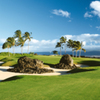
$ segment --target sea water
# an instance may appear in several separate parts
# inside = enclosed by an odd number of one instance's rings
[[[100,55],[100,51],[89,51],[85,52],[81,52],[81,56],[90,57],[98,57],[99,59]],[[53,52],[33,52],[36,53],[39,55],[54,55]],[[73,55],[72,54],[72,52],[70,51],[66,51],[66,54],[63,50],[61,53],[62,55],[67,54]],[[74,56],[76,56],[76,52],[74,50]],[[77,53],[77,56],[79,56],[79,50]],[[57,53],[60,55],[60,52]]]

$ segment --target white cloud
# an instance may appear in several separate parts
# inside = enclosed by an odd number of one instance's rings
[[[56,44],[58,40],[57,39],[51,40],[41,40],[41,41],[34,39],[33,38],[31,42],[30,40],[30,47],[31,45],[30,50],[37,51],[46,51],[53,50],[54,49]],[[26,42],[26,44],[27,44],[27,43]]]
[[[84,15],[84,17],[91,17],[89,18],[94,17],[90,14],[89,13],[89,12],[86,12]]]
[[[33,39],[30,41],[35,44],[35,43],[39,43],[39,40]]]
[[[96,11],[100,12],[100,1],[92,1],[90,5],[90,7],[94,9]]]
[[[99,31],[100,27],[100,26],[96,26],[96,27]]]
[[[93,15],[98,16],[100,19],[100,1],[92,1],[90,4],[90,8],[93,9],[91,12],[86,12],[84,15],[84,17],[93,17]]]
[[[68,11],[64,11],[60,9],[59,10],[55,9],[52,11],[52,15],[53,14],[64,17],[68,18],[69,16],[70,18],[70,13]]]
[[[66,38],[67,36],[67,40],[71,39],[74,40],[82,42],[80,41],[82,41],[84,45],[84,49],[85,48],[89,49],[90,45],[94,46],[95,48],[97,45],[97,48],[99,44],[100,46],[100,35],[99,34],[95,34],[85,33],[86,34],[74,35],[65,35]]]
[[[81,43],[85,46],[86,45],[86,41],[84,41]]]
[[[0,43],[2,43],[6,42],[6,39],[0,39]]]
[[[85,49],[97,50],[97,47],[99,51],[100,47],[100,35],[99,34],[95,34],[85,33],[84,34],[76,35],[63,35],[68,38],[67,39],[67,40],[72,39],[73,40],[80,41],[81,42],[82,40]],[[36,52],[41,51],[39,52],[46,51],[52,51],[56,49],[56,47],[55,49],[56,44],[59,40],[59,37],[58,39],[48,40],[42,40],[32,39],[30,42],[29,51],[32,52]],[[27,48],[28,42],[29,41],[27,41],[24,46],[23,48],[23,52],[27,52],[28,46]],[[15,52],[19,52],[20,54],[21,50],[20,45],[19,47],[15,47]],[[9,49],[4,49],[4,51],[1,47],[0,50],[2,52],[7,52],[8,50]],[[13,52],[13,50],[11,47],[10,52]],[[5,39],[0,39],[1,40],[7,40]],[[58,51],[59,49],[60,48],[57,49]]]

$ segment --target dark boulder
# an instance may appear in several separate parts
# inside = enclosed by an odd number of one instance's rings
[[[60,61],[60,63],[63,63],[67,65],[73,66],[73,60],[70,55],[66,54],[68,55],[63,55]]]
[[[64,69],[73,69],[78,67],[74,64],[73,65],[73,60],[70,55],[66,54],[68,55],[63,55],[62,58],[61,58],[59,63],[54,65],[53,67],[55,68]]]
[[[32,59],[25,56],[24,57],[20,57],[18,60],[18,64],[20,68],[33,68],[37,67],[42,68],[43,66],[43,61],[36,59]]]
[[[7,70],[13,72],[27,73],[31,74],[34,73],[39,73],[37,74],[45,73],[49,73],[54,71],[52,70],[43,68],[43,61],[36,59],[32,59],[25,56],[24,57],[20,57],[18,60],[18,66],[14,68],[10,69]]]

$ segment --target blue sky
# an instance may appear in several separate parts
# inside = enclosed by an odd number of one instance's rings
[[[2,50],[2,45],[6,40],[8,37],[12,37],[13,36],[15,31],[17,30],[21,30],[23,34],[25,31],[32,32],[32,36],[33,38],[31,42],[30,43],[30,51],[34,52],[39,51],[49,51],[58,50],[60,49],[55,49],[55,46],[61,36],[66,36],[68,41],[68,39],[71,39],[81,41],[83,41],[84,45],[84,48],[87,50],[100,50],[100,1],[94,0],[0,0],[0,52],[5,52],[8,50],[6,49]],[[24,52],[27,52],[27,43],[26,41],[24,48]],[[21,52],[20,47],[16,47],[15,52]],[[10,52],[12,52],[12,48],[11,47]],[[70,50],[68,47],[67,50]]]

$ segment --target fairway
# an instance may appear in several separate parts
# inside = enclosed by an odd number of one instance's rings
[[[99,100],[100,98],[100,66],[98,65],[99,66],[95,65],[97,66],[92,66],[84,68],[81,68],[81,69],[77,71],[73,71],[72,74],[65,75],[59,76],[23,76],[17,76],[7,79],[2,82],[0,82],[0,100]],[[37,55],[39,56],[31,56],[31,58],[39,59],[44,61],[44,63],[49,64],[47,65],[58,63],[61,57],[59,56],[41,56]],[[99,65],[99,59],[85,58],[73,58],[75,63],[87,62],[87,65],[91,65],[92,62],[90,62],[91,60],[95,62],[98,62]],[[14,64],[13,61],[14,61],[15,63],[18,58],[18,56],[14,57],[13,56],[9,57],[1,57],[2,62],[4,59],[7,65],[7,62],[13,62],[9,64]],[[9,61],[6,60],[8,60],[9,58]]]

